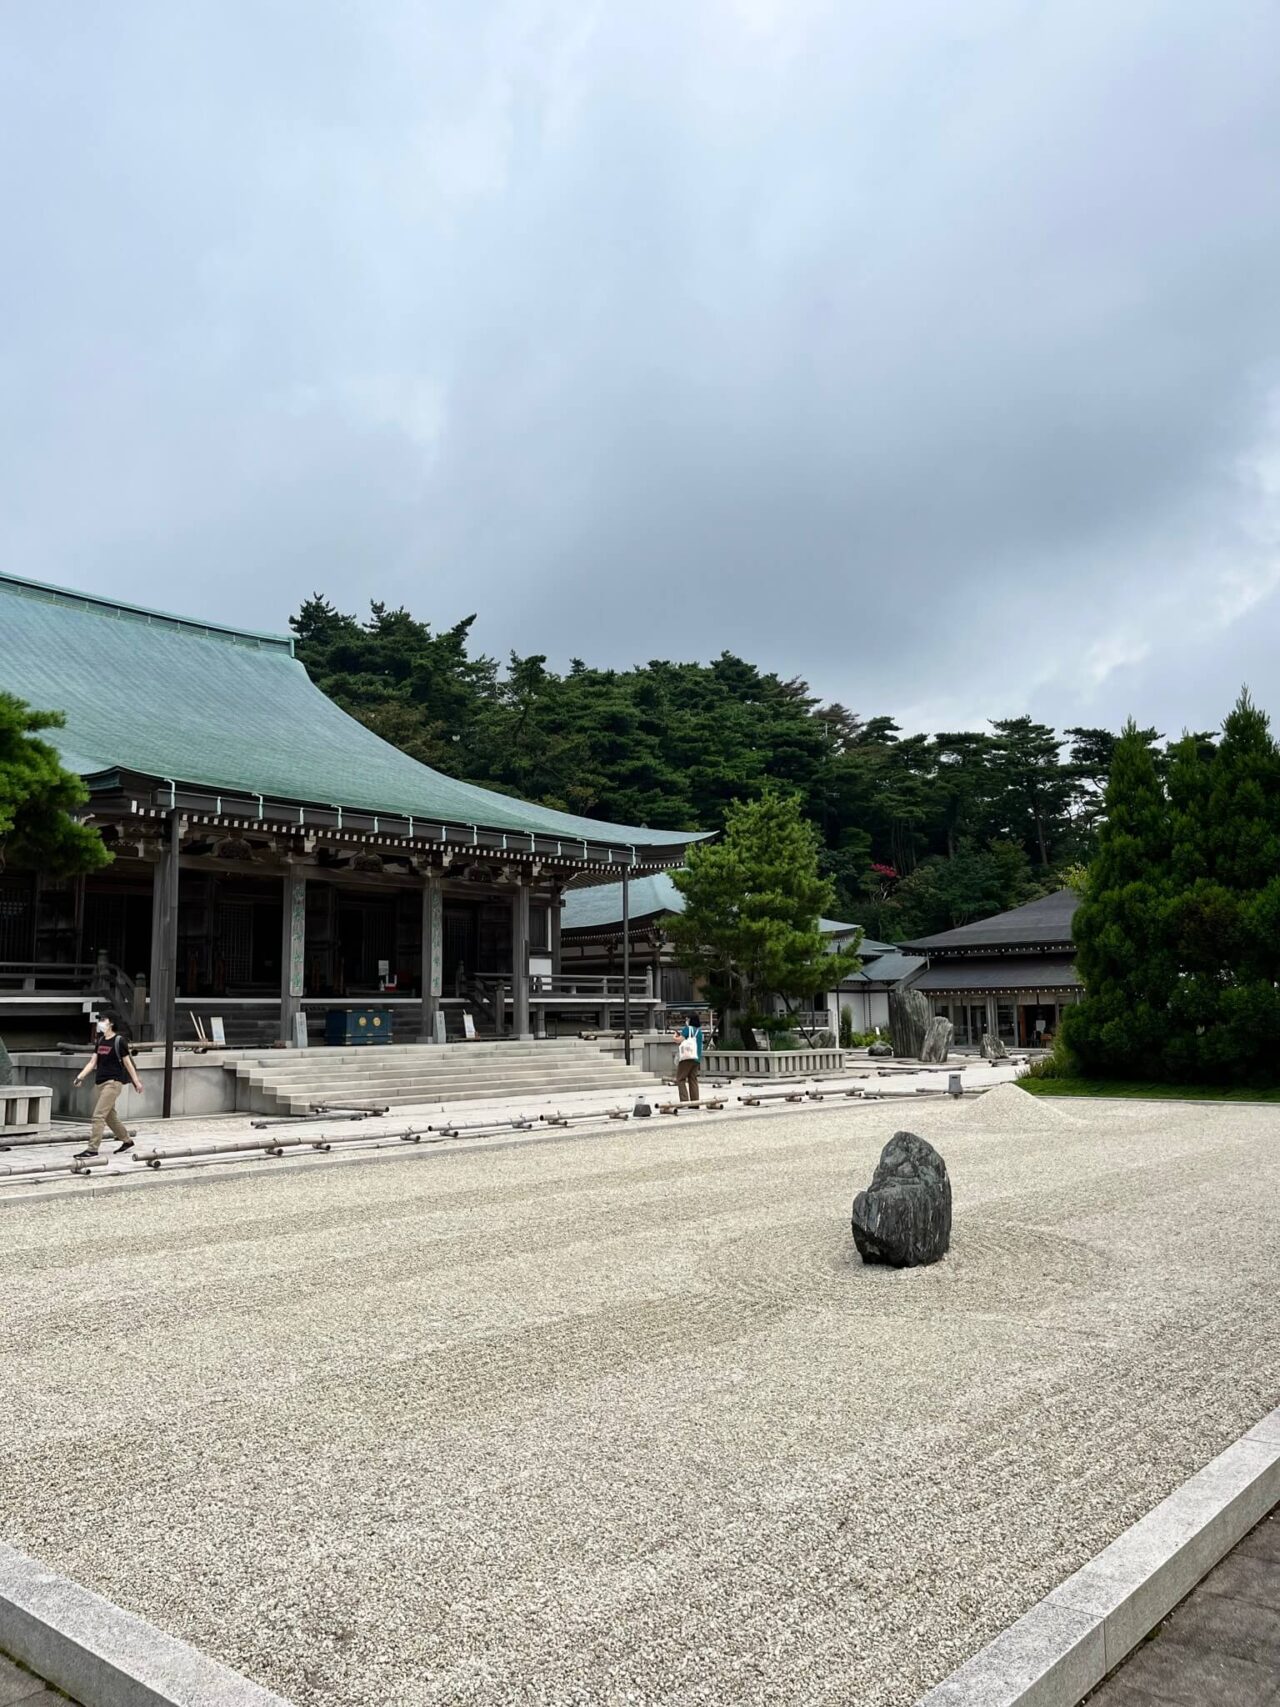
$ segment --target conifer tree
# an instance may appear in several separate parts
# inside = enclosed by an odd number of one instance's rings
[[[685,912],[670,919],[668,927],[679,962],[703,981],[716,1009],[754,1014],[766,1013],[771,996],[781,996],[785,1002],[804,1000],[820,990],[830,990],[861,964],[855,947],[832,953],[819,927],[820,914],[832,904],[832,887],[819,873],[817,833],[804,818],[796,796],[771,789],[758,799],[733,802],[728,808],[723,840],[692,846],[685,869],[673,878],[686,900]]]
[[[1172,862],[1177,887],[1169,922],[1182,971],[1171,1001],[1165,1064],[1173,1077],[1210,1082],[1258,1083],[1280,1077],[1280,775],[1280,753],[1265,716],[1244,691],[1226,720],[1218,748],[1207,753],[1190,738],[1176,750],[1169,780],[1174,808]]]
[[[1169,1002],[1177,980],[1177,963],[1169,941],[1170,820],[1167,796],[1159,778],[1147,734],[1130,719],[1117,742],[1105,799],[1105,815],[1073,928],[1077,951],[1077,969],[1088,993],[1064,1015],[1063,1036],[1066,1047],[1085,1071],[1111,1075],[1149,1075],[1166,1041]]]

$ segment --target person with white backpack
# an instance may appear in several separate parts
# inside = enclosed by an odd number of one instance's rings
[[[680,1101],[689,1101],[696,1104],[700,1101],[699,1075],[703,1055],[704,1035],[697,1015],[689,1014],[685,1025],[675,1031],[676,1045],[676,1075]]]

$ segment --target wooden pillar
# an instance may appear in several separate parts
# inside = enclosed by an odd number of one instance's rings
[[[305,990],[306,879],[304,873],[291,866],[282,879],[282,924],[280,1040],[288,1046],[293,1045],[296,1016],[303,1011],[302,1000]]]
[[[158,859],[153,869],[152,914],[152,938],[148,980],[151,1038],[158,1042],[166,1039],[168,1022],[176,994],[178,904],[178,856],[176,840],[170,833],[162,843]]]
[[[528,883],[518,880],[512,900],[513,1037],[520,1040],[532,1039],[529,996],[530,956],[530,889]]]
[[[423,1042],[436,1042],[436,1026],[442,992],[443,922],[442,912],[443,892],[441,879],[438,874],[430,873],[426,877],[422,899],[421,1029]]]
[[[630,976],[631,969],[630,912],[630,870],[624,870],[622,881],[623,927],[623,1018],[624,1062],[629,1068],[631,1064],[631,1021]]]
[[[549,916],[549,939],[552,975],[557,977],[562,971],[561,930],[561,916],[563,905],[563,891],[557,885],[552,892]]]
[[[164,880],[163,930],[164,950],[163,958],[164,1004],[161,1010],[164,1042],[162,1117],[166,1120],[172,1116],[173,1102],[174,1053],[176,1038],[176,997],[179,930],[180,848],[183,823],[175,806],[169,814]]]

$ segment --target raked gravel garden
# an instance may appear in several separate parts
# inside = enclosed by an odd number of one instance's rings
[[[826,1703],[905,1707],[1280,1401],[1280,1108],[1040,1101],[1005,1085],[973,1100],[642,1123],[514,1148],[220,1178],[87,1200],[20,1203],[0,1214],[0,1536],[308,1707],[526,1703]],[[933,1141],[951,1169],[956,1214],[951,1254],[936,1267],[898,1272],[861,1266],[849,1235],[849,1203],[897,1125]]]

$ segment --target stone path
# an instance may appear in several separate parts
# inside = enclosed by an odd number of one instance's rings
[[[23,1670],[0,1654],[0,1707],[68,1707],[69,1698],[45,1686],[31,1673]]]
[[[1245,1707],[1276,1707],[1280,1702],[1280,1511],[1278,1507],[1220,1564],[1144,1645],[1090,1698],[1090,1707]]]
[[[632,1106],[639,1095],[653,1105],[675,1098],[675,1089],[637,1080],[634,1090],[621,1095],[617,1087],[533,1097],[526,1095],[463,1103],[426,1103],[357,1122],[341,1121],[275,1125],[268,1130],[275,1136],[333,1143],[331,1152],[286,1150],[286,1160],[318,1166],[379,1144],[397,1149],[397,1135],[410,1126],[423,1131],[457,1121],[462,1131],[456,1147],[466,1148],[472,1141],[467,1132],[484,1124],[556,1111],[580,1120],[595,1113],[603,1130],[615,1129],[608,1111]],[[773,1099],[781,1090],[820,1091],[830,1099],[855,1086],[898,1105],[916,1103],[918,1090],[943,1091],[951,1072],[960,1072],[965,1091],[984,1091],[1015,1078],[1017,1069],[1010,1063],[990,1064],[965,1056],[941,1070],[922,1068],[917,1074],[894,1067],[882,1072],[868,1062],[833,1079],[768,1082],[703,1080],[703,1098],[723,1097],[729,1109],[742,1114],[741,1097],[759,1091]],[[157,1177],[128,1154],[117,1156],[114,1139],[108,1134],[102,1148],[103,1161],[88,1174],[71,1175],[70,1162],[87,1140],[85,1123],[57,1122],[47,1142],[18,1144],[0,1152],[0,1200],[38,1196],[51,1181],[91,1195],[96,1184],[127,1179],[139,1182]],[[137,1151],[174,1151],[173,1160],[165,1163],[166,1178],[178,1170],[240,1174],[271,1168],[261,1155],[180,1157],[183,1147],[264,1137],[252,1123],[262,1116],[234,1115],[180,1117],[169,1121],[128,1120],[127,1125],[137,1136]],[[790,1104],[771,1099],[754,1112],[760,1116],[828,1106],[814,1103]],[[455,1141],[431,1139],[432,1144],[455,1148]],[[667,1124],[674,1117],[655,1115],[655,1125]]]

